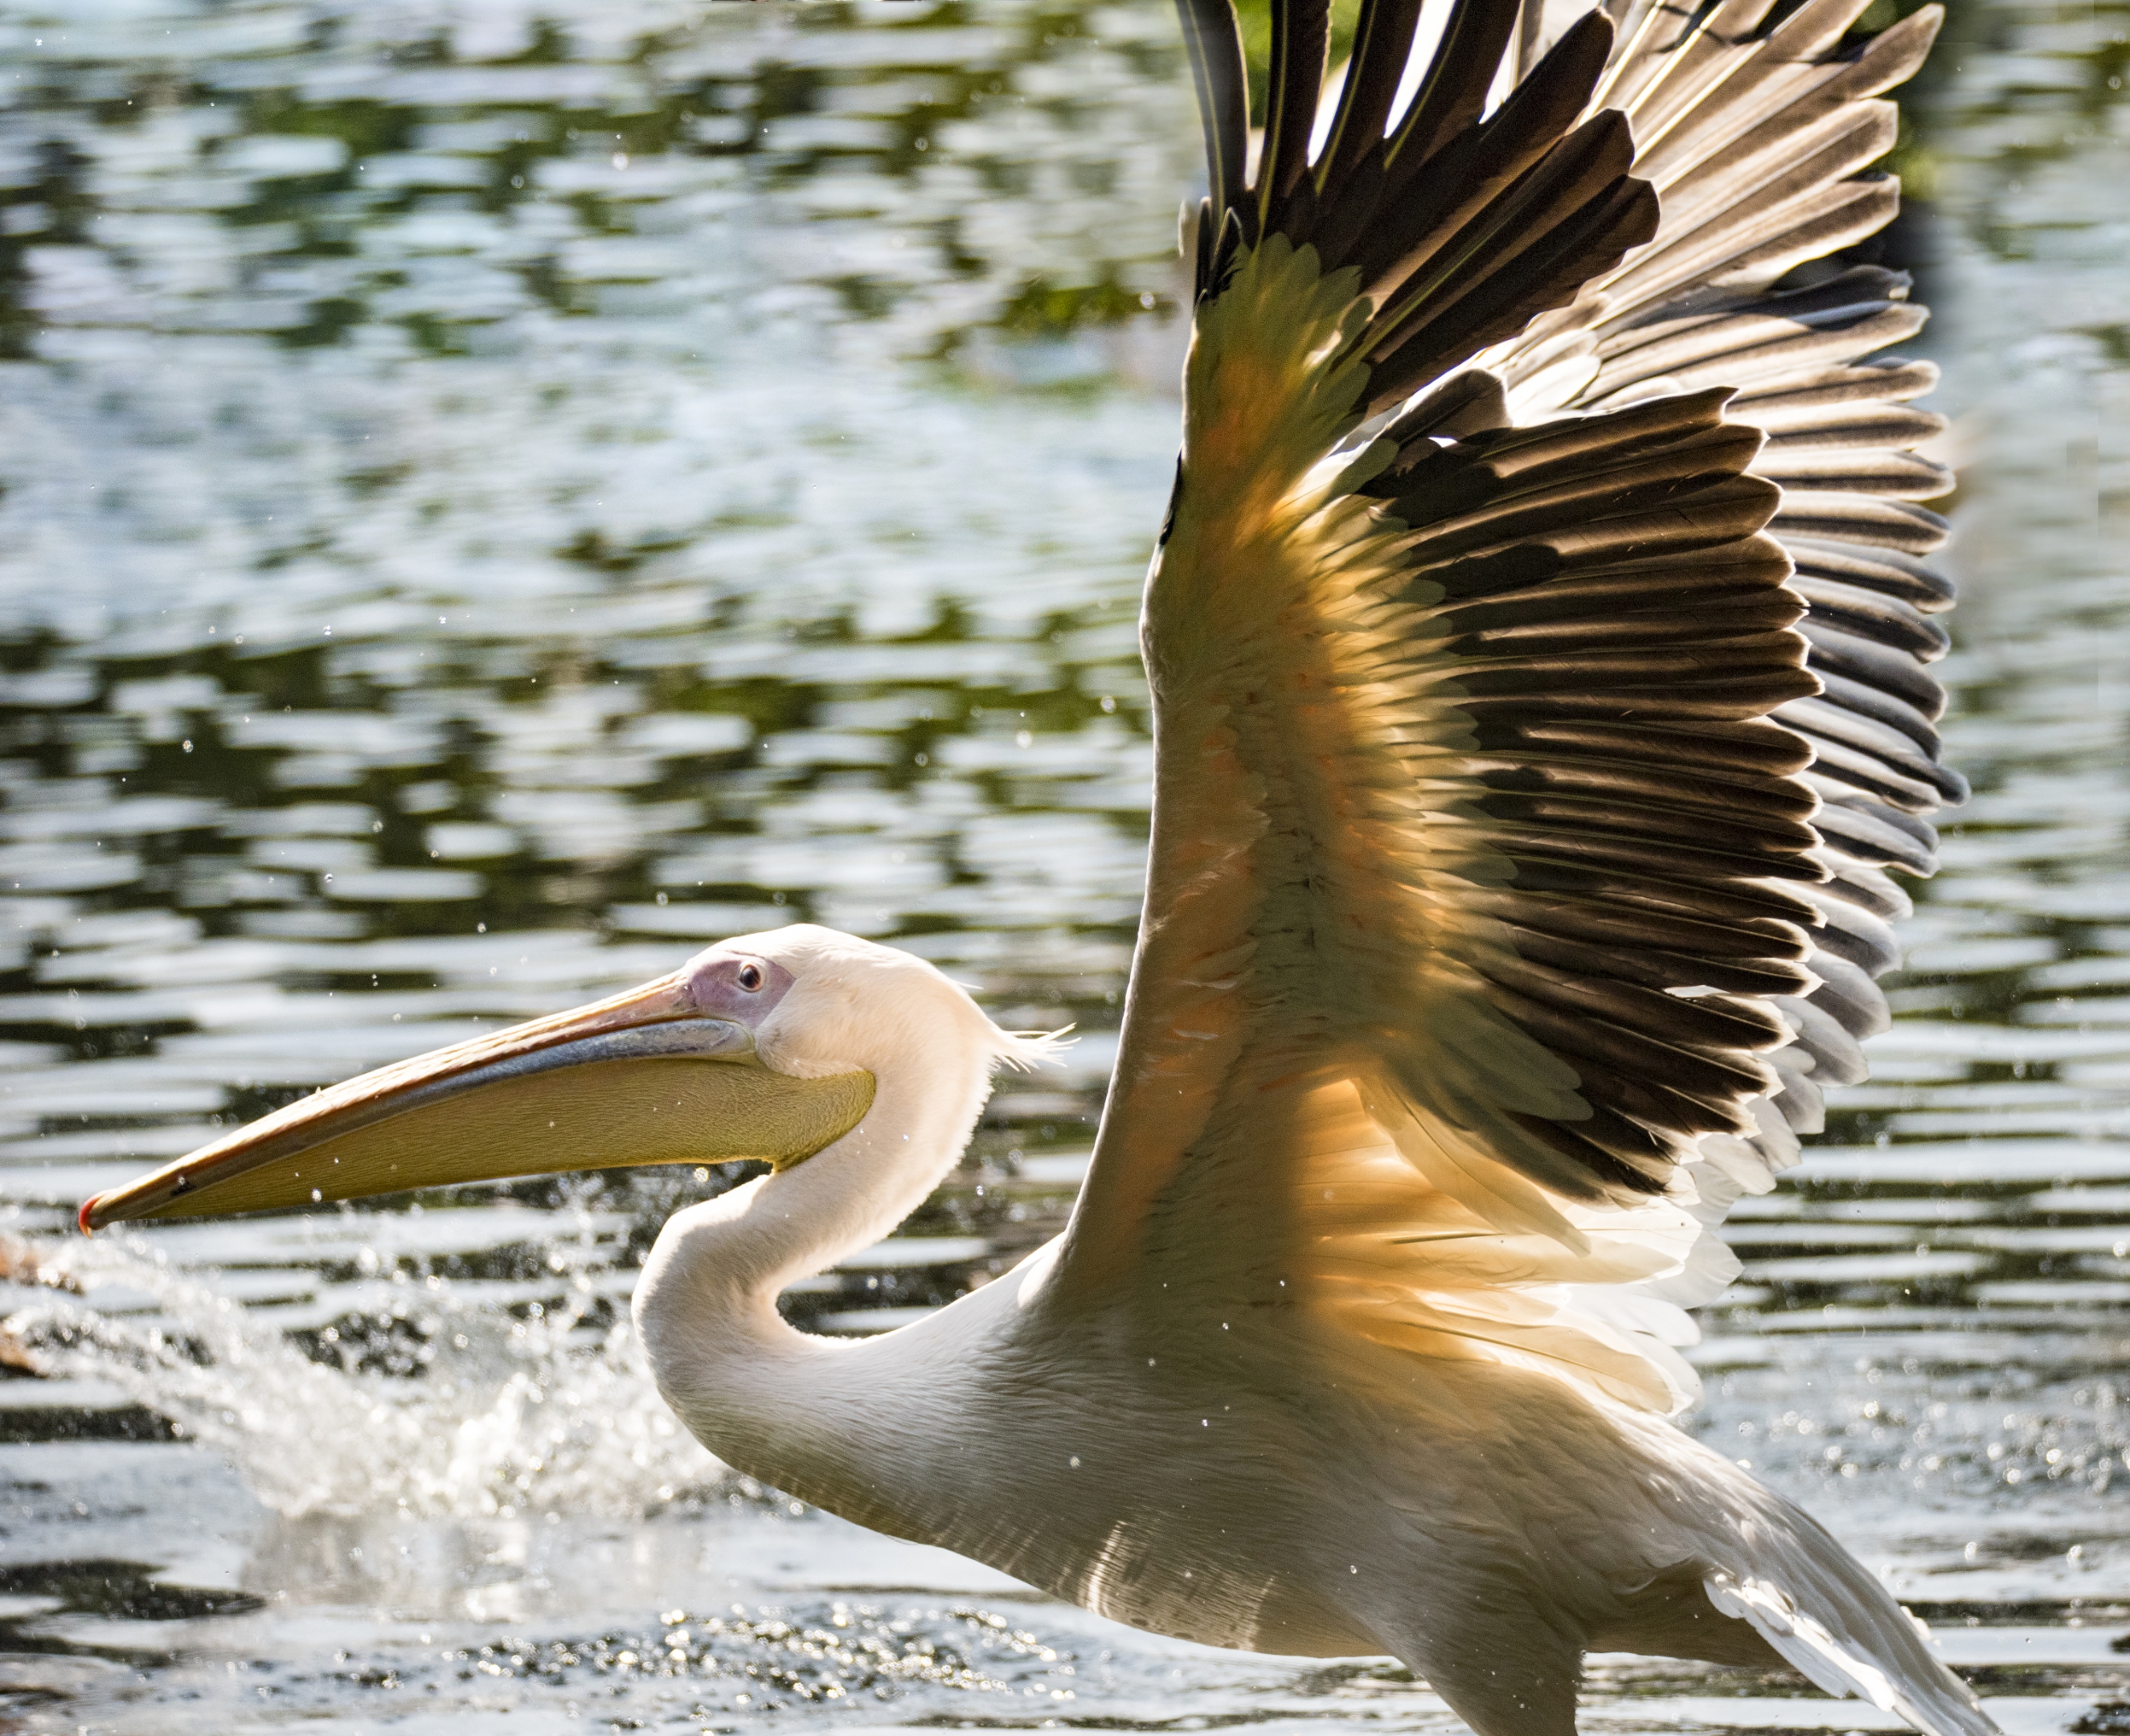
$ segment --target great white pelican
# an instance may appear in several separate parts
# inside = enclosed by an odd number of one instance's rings
[[[766,1158],[769,1173],[672,1218],[641,1274],[633,1312],[658,1387],[696,1437],[731,1466],[872,1528],[958,1550],[1124,1623],[1225,1648],[1402,1658],[1481,1736],[1569,1736],[1588,1649],[1789,1667],[1942,1736],[1994,1727],[1884,1587],[1819,1524],[1669,1420],[1693,1397],[1684,1308],[1713,1299],[1736,1270],[1714,1228],[1741,1193],[1765,1191],[1820,1123],[1822,1085],[1860,1079],[1906,899],[1887,872],[1932,870],[1929,811],[1963,789],[1937,761],[1944,581],[1926,567],[1946,473],[1915,451],[1942,423],[1911,407],[1934,370],[1875,355],[1922,323],[1899,274],[1830,260],[1894,213],[1892,103],[1937,28],[1934,6],[1870,38],[1851,31],[1866,0],[1606,0],[1550,45],[1516,0],[1367,0],[1336,100],[1325,98],[1328,0],[1274,0],[1268,95],[1256,147],[1230,0],[1181,0],[1208,145],[1180,468],[1146,586],[1143,635],[1158,748],[1149,884],[1114,1080],[1070,1227],[1014,1271],[914,1325],[857,1343],[802,1335],[778,1314],[779,1290],[891,1231],[958,1161],[1001,1064],[1031,1053],[928,963],[807,925],[728,941],[637,991],[380,1070],[281,1109],[83,1208],[85,1228],[600,1166]]]

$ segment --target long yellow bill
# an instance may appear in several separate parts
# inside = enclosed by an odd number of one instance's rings
[[[865,1071],[803,1080],[773,1071],[760,1061],[747,1026],[699,1013],[682,971],[602,1002],[470,1040],[370,1072],[305,1098],[83,1205],[79,1221],[85,1232],[123,1220],[250,1212],[428,1187],[595,1168],[760,1159],[781,1169],[812,1155],[853,1128],[872,1104],[876,1081]]]

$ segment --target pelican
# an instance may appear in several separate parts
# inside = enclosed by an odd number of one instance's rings
[[[959,1551],[1121,1623],[1216,1646],[1308,1656],[1396,1654],[1481,1736],[1569,1736],[1584,1653],[1619,1650],[1795,1670],[1941,1736],[1995,1729],[1915,1622],[1824,1528],[1670,1420],[1694,1395],[1688,1319],[1737,1270],[1715,1230],[1730,1205],[1798,1161],[1827,1082],[1859,1080],[1906,899],[1889,873],[1933,869],[1929,811],[1964,788],[1937,761],[1937,519],[1927,365],[1878,357],[1922,323],[1898,274],[1828,260],[1894,214],[1892,103],[1937,30],[1936,7],[1867,39],[1851,31],[1865,0],[1606,1],[1551,43],[1516,0],[1365,0],[1344,79],[1326,97],[1328,0],[1274,0],[1268,88],[1256,150],[1230,0],[1180,0],[1207,145],[1181,462],[1147,580],[1142,628],[1157,746],[1149,882],[1111,1088],[1068,1228],[1014,1270],[912,1325],[861,1342],[806,1336],[779,1315],[779,1291],[894,1229],[959,1159],[999,1068],[1041,1056],[927,962],[808,924],[728,940],[643,988],[365,1075],[281,1109],[82,1208],[84,1228],[605,1166],[764,1159],[767,1173],[672,1217],[640,1275],[633,1317],[661,1392],[696,1438],[730,1466],[868,1527]]]

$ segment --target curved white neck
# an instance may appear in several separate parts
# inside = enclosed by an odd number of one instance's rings
[[[996,1047],[983,1052],[974,1041],[960,1054],[882,1057],[873,1104],[857,1129],[810,1158],[677,1214],[664,1228],[647,1262],[633,1300],[638,1330],[662,1395],[699,1438],[728,1461],[771,1481],[780,1481],[779,1457],[807,1456],[806,1449],[839,1424],[836,1401],[843,1385],[819,1365],[852,1348],[848,1341],[812,1338],[790,1328],[776,1309],[782,1288],[884,1237],[922,1202],[963,1151],[986,1095]]]

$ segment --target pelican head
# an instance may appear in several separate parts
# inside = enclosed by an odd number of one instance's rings
[[[1014,1046],[958,987],[924,960],[824,928],[800,924],[720,942],[653,982],[590,1005],[471,1039],[375,1071],[307,1097],[84,1205],[79,1221],[86,1231],[127,1219],[203,1216],[289,1207],[413,1189],[593,1168],[757,1159],[785,1171],[844,1137],[867,1117],[882,1071],[948,1052],[969,1056],[986,1082],[991,1064]]]
[[[900,1063],[911,1065],[935,1080],[950,1070],[950,1057],[987,1080],[993,1063],[1027,1050],[1027,1040],[999,1029],[961,986],[916,955],[818,925],[795,924],[711,947],[685,967],[707,979],[698,994],[723,996],[720,1015],[747,1023],[762,1064],[795,1078],[816,1078],[860,1070],[884,1077]],[[749,961],[762,966],[770,980],[757,989],[745,972]]]

